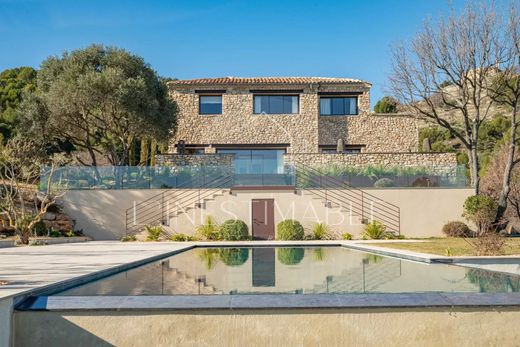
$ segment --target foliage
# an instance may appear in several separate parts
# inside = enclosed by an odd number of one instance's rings
[[[171,241],[181,242],[192,241],[197,241],[198,239],[194,236],[189,235],[181,233],[176,233],[171,236]]]
[[[245,240],[249,238],[249,232],[246,223],[241,220],[231,219],[221,224],[219,228],[219,239],[224,240],[230,241],[241,240]]]
[[[198,249],[197,252],[198,255],[200,260],[205,264],[207,269],[209,270],[213,269],[216,265],[218,261],[219,250],[214,248],[204,248],[202,249]]]
[[[34,225],[31,230],[33,235],[36,236],[47,236],[49,231],[46,225],[43,221],[44,220],[41,220],[34,224]]]
[[[126,235],[121,238],[122,243],[123,242],[132,242],[137,241],[137,239],[136,235]]]
[[[301,247],[293,248],[278,248],[277,251],[277,257],[280,263],[281,263],[285,265],[295,265],[299,264],[304,257],[305,251],[305,249]]]
[[[36,88],[36,70],[30,67],[19,67],[5,70],[0,73],[0,133],[5,141],[12,137],[17,121],[17,110],[21,102],[24,95],[33,92]]]
[[[497,207],[495,200],[488,196],[484,195],[475,195],[469,197],[465,200],[463,216],[468,220],[472,222],[477,226],[477,230],[479,234],[482,233],[487,232],[490,228],[495,216]]]
[[[196,228],[196,233],[201,239],[206,240],[218,240],[219,238],[219,226],[216,221],[214,217],[208,215],[205,219],[204,223],[200,225]]]
[[[63,236],[61,232],[57,230],[50,230],[49,232],[49,236],[52,237],[61,237]]]
[[[158,241],[163,233],[163,229],[162,226],[158,225],[156,226],[145,226],[145,229],[147,233],[147,238],[145,238],[149,241]]]
[[[328,240],[332,239],[332,237],[329,226],[326,224],[322,222],[313,225],[312,232],[311,230],[312,235],[312,239],[317,240]]]
[[[345,234],[344,232],[341,236],[343,240],[351,240],[353,239],[353,235],[347,232]]]
[[[490,271],[479,269],[469,269],[466,276],[471,283],[478,285],[480,292],[490,292],[494,293],[499,292],[520,292],[520,278],[510,276],[504,273]]]
[[[223,263],[229,266],[239,266],[243,264],[248,260],[249,252],[248,248],[220,248],[219,251],[219,257]]]
[[[384,239],[389,238],[389,234],[386,230],[386,226],[380,222],[375,220],[365,225],[365,226],[363,230],[363,234],[362,238],[366,240],[367,239]]]
[[[476,255],[481,256],[495,256],[504,254],[504,248],[506,243],[506,239],[497,233],[488,231],[481,234],[476,238],[472,239],[467,239],[470,244],[474,247]]]
[[[55,205],[56,200],[64,194],[66,187],[46,184],[41,184],[40,180],[41,168],[47,166],[46,176],[48,180],[52,179],[56,172],[56,167],[64,163],[65,158],[60,155],[49,156],[39,144],[28,138],[15,137],[10,139],[0,153],[0,213],[6,217],[6,221],[3,221],[5,227],[12,228],[19,237],[22,244],[28,244],[30,235],[34,225],[38,223],[50,207]],[[40,183],[40,189],[37,188]]]
[[[473,235],[472,231],[470,229],[465,223],[457,221],[450,221],[443,226],[442,230],[445,235],[449,237],[472,237]]]
[[[176,107],[169,97],[166,85],[142,58],[119,48],[99,45],[92,45],[86,48],[63,53],[61,57],[51,56],[41,64],[41,68],[38,72],[38,87],[33,97],[25,99],[20,106],[20,114],[23,118],[24,127],[33,135],[47,142],[57,139],[70,142],[76,149],[87,152],[91,162],[86,162],[78,157],[84,164],[97,165],[96,155],[103,155],[113,166],[128,164],[130,149],[135,140],[148,136],[161,140],[167,140],[175,125]]]
[[[374,254],[367,254],[363,259],[365,263],[370,264],[374,264],[382,262],[384,258],[381,256]]]
[[[392,179],[388,178],[381,178],[374,183],[374,187],[380,188],[391,187],[395,187],[395,183]]]
[[[277,226],[277,240],[303,240],[304,236],[304,229],[300,222],[291,219],[287,219],[280,222]]]
[[[423,147],[424,141],[427,137],[429,139],[432,152],[454,152],[455,149],[451,143],[454,138],[450,133],[448,129],[443,128],[439,126],[427,126],[429,127],[424,127],[419,130],[419,141],[420,151],[427,151]]]
[[[326,256],[326,252],[325,248],[315,248],[314,251],[315,260],[318,262],[320,262],[324,260]]]
[[[379,100],[376,104],[374,108],[374,112],[387,114],[388,113],[396,113],[397,111],[398,102],[397,100],[393,98],[388,96],[385,96]]]

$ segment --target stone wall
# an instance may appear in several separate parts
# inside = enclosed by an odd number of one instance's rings
[[[347,144],[361,144],[366,146],[364,150],[368,152],[384,151],[389,152],[415,151],[417,147],[417,128],[416,121],[409,117],[382,116],[370,114],[370,86],[365,83],[351,83],[349,84],[319,85],[315,84],[274,86],[265,85],[227,86],[204,86],[192,87],[181,85],[169,84],[171,97],[177,103],[179,110],[177,131],[171,140],[171,152],[174,152],[174,144],[183,139],[188,145],[233,144],[289,144],[288,153],[318,153],[318,145],[335,145],[340,137]],[[257,115],[253,113],[253,95],[249,89],[270,91],[279,88],[301,90],[299,114],[265,115]],[[319,92],[359,92],[358,101],[359,116],[319,116]],[[227,90],[222,96],[222,115],[199,115],[199,95],[195,90]]]
[[[346,144],[361,144],[367,146],[361,151],[366,152],[416,152],[418,147],[418,123],[416,119],[410,116],[390,115],[363,114],[355,117],[349,116],[319,117],[319,145],[332,145],[336,144],[338,139],[343,139]]]
[[[191,155],[169,154],[157,154],[156,157],[156,166],[170,166],[174,167],[183,166],[215,166],[232,167],[234,164],[234,154],[209,154]]]
[[[351,154],[286,154],[284,160],[287,164],[295,161],[302,164],[317,168],[329,167],[335,165],[340,166],[363,167],[372,166],[395,167],[426,167],[431,168],[431,173],[437,173],[442,174],[452,172],[457,165],[456,153],[358,153],[360,154],[353,153]]]

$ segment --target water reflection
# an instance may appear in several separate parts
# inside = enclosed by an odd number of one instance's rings
[[[520,277],[444,264],[424,264],[355,251],[339,247],[298,247],[276,248],[269,247],[241,248],[207,248],[190,250],[158,262],[152,263],[65,291],[58,295],[186,295],[303,293],[308,294],[333,293],[399,293],[422,292],[518,292],[520,288]]]

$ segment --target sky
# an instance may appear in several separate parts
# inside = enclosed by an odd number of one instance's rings
[[[257,76],[306,76],[358,78],[372,83],[372,106],[384,95],[391,66],[390,48],[392,44],[409,41],[421,27],[425,19],[435,19],[448,14],[451,6],[457,10],[464,6],[464,0],[435,0],[295,1],[132,1],[94,0],[86,1],[0,0],[0,70],[20,66],[38,67],[45,58],[95,43],[118,46],[143,57],[161,76],[183,79],[230,76],[244,77]]]

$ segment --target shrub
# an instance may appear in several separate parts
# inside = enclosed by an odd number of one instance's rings
[[[62,233],[60,231],[56,230],[50,230],[49,232],[49,236],[52,237],[62,237]]]
[[[246,248],[221,248],[219,251],[219,257],[223,263],[229,266],[239,266],[243,264],[248,260],[249,250]]]
[[[472,222],[477,226],[477,230],[479,234],[482,233],[487,232],[490,228],[495,216],[497,208],[497,204],[491,197],[484,195],[476,195],[468,197],[465,201],[464,206],[464,211],[463,216],[468,220]]]
[[[159,226],[147,226],[145,227],[147,234],[147,240],[150,241],[158,241],[160,237],[163,232],[163,230],[162,226],[158,225]]]
[[[280,262],[285,265],[295,265],[299,264],[304,257],[305,252],[305,248],[280,248],[276,251],[278,251],[277,257]]]
[[[300,222],[295,220],[287,219],[280,222],[277,226],[277,240],[303,240],[304,236],[304,229]]]
[[[394,181],[388,178],[381,178],[374,183],[374,187],[380,188],[389,187],[395,187],[395,185]]]
[[[397,111],[398,102],[397,100],[393,98],[388,96],[385,96],[379,100],[376,104],[374,108],[374,112],[379,113],[396,113]]]
[[[137,237],[134,235],[126,235],[121,238],[122,243],[123,242],[130,242],[137,241]]]
[[[209,270],[213,269],[216,265],[218,261],[219,250],[214,248],[203,248],[203,249],[196,250],[199,257],[199,259],[207,266],[205,267]]]
[[[41,220],[35,224],[32,229],[32,231],[33,235],[38,236],[47,236],[49,231],[47,227],[43,221]]]
[[[342,239],[345,240],[351,240],[353,239],[353,235],[347,232],[348,233],[343,233],[342,235]]]
[[[465,223],[457,221],[450,221],[443,226],[442,230],[444,234],[449,237],[470,237],[472,236],[472,232],[469,227]]]
[[[214,218],[215,217],[209,216],[207,216],[204,223],[197,227],[196,232],[199,237],[205,240],[218,240],[219,238],[219,227],[217,223]]]
[[[381,223],[382,222],[376,221],[375,220],[365,225],[363,232],[363,239],[384,239],[389,237],[389,233],[386,232],[386,226]]]
[[[249,238],[249,232],[246,223],[241,220],[231,219],[226,221],[220,226],[219,231],[219,239],[230,241],[239,240],[245,240]]]
[[[326,224],[322,222],[323,223],[317,223],[313,226],[312,233],[312,239],[317,240],[329,240],[333,237],[331,237],[330,229]]]
[[[481,256],[494,256],[503,254],[506,240],[505,238],[494,232],[485,232],[478,237],[474,239],[470,239],[470,244],[471,243],[475,250],[476,255]]]
[[[196,237],[189,235],[181,233],[176,233],[171,236],[171,241],[181,242],[190,241],[196,241],[197,239]]]

